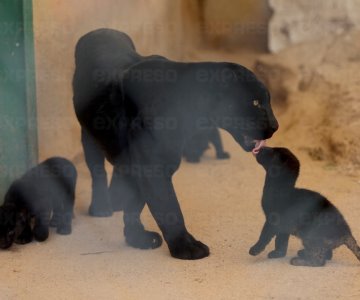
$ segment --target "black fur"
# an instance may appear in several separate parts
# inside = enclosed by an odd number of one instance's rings
[[[184,147],[183,156],[187,161],[192,163],[196,163],[200,162],[200,159],[203,154],[209,147],[209,143],[213,144],[216,152],[216,159],[229,159],[230,157],[229,153],[225,152],[223,148],[222,142],[218,128],[211,126],[210,128],[202,129],[197,133],[187,140]]]
[[[124,210],[124,232],[128,245],[140,248],[155,248],[160,246],[162,239],[158,233],[145,231],[140,219],[141,211],[146,203],[160,228],[169,247],[172,256],[183,259],[198,259],[209,255],[208,247],[194,238],[186,229],[183,217],[172,182],[172,176],[179,166],[186,138],[209,124],[227,130],[246,151],[251,151],[254,147],[253,139],[263,139],[270,138],[279,126],[271,110],[269,93],[262,83],[257,80],[254,74],[242,66],[230,63],[181,63],[171,61],[159,56],[142,56],[137,53],[131,39],[124,33],[109,29],[100,29],[84,35],[78,42],[75,53],[76,67],[73,82],[75,112],[82,128],[82,140],[86,161],[92,177],[92,198],[89,213],[94,216],[110,216],[114,210]],[[107,186],[107,176],[104,166],[104,157],[115,166],[109,190]],[[262,104],[258,106],[253,105],[255,98]]]
[[[26,172],[22,177],[12,183],[5,196],[5,200],[3,204],[0,208],[0,248],[5,249],[10,247],[14,241],[21,244],[30,243],[34,237],[38,241],[43,241],[48,238],[49,230],[49,226],[57,227],[57,233],[65,235],[71,233],[71,227],[75,194],[75,188],[77,176],[77,172],[73,164],[65,158],[55,157],[47,160]],[[34,219],[34,224],[32,227],[32,219]],[[52,217],[50,222],[51,213]]]
[[[304,248],[298,252],[298,256],[291,260],[291,265],[302,266],[323,266],[327,260],[332,259],[332,251],[343,244],[347,246],[356,256],[360,261],[360,250],[347,223],[338,209],[323,196],[310,190],[295,188],[295,184],[299,174],[300,164],[297,158],[287,148],[270,148],[266,147],[261,150],[256,159],[266,169],[266,176],[262,201],[262,205],[266,218],[259,240],[250,250],[250,255],[259,255],[275,235],[275,249],[267,255],[270,259],[286,256],[289,235],[294,235],[302,240]]]

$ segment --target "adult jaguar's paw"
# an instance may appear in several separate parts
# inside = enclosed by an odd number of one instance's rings
[[[221,160],[228,159],[230,158],[230,154],[227,152],[222,152],[220,153],[219,153],[216,155],[217,159]]]
[[[274,250],[268,253],[268,258],[272,259],[284,257],[286,256],[286,251],[282,251]]]
[[[128,245],[134,247],[134,248],[145,249],[154,249],[160,247],[162,244],[162,238],[158,233],[150,231],[142,230],[137,230],[133,231],[125,230],[125,238]]]
[[[186,156],[186,161],[190,163],[199,163],[200,161],[200,156]]]
[[[90,216],[97,217],[108,217],[112,216],[113,212],[113,209],[110,200],[109,191],[108,193],[108,188],[106,187],[95,185],[93,188],[92,195],[91,204],[88,211]]]
[[[112,216],[113,212],[113,211],[110,205],[95,205],[91,204],[89,208],[89,215],[95,217],[108,217]]]
[[[256,244],[250,248],[249,253],[250,255],[255,256],[259,254],[265,249],[262,245]]]
[[[195,240],[193,236],[188,233],[185,233],[173,240],[168,242],[169,249],[172,256],[179,259],[191,260],[200,259],[209,256],[210,252],[208,246],[199,241]]]

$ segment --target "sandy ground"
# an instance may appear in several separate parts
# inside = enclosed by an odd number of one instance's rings
[[[8,251],[0,251],[0,299],[182,299],[360,299],[360,264],[348,249],[342,247],[335,252],[334,259],[323,268],[300,268],[289,265],[289,260],[300,247],[299,241],[292,237],[286,259],[268,260],[265,254],[272,249],[273,243],[258,257],[250,257],[248,250],[258,238],[264,219],[260,204],[264,176],[264,172],[251,155],[242,151],[227,133],[223,133],[225,148],[233,155],[230,161],[215,161],[213,150],[208,151],[200,164],[194,165],[184,162],[175,176],[175,186],[189,230],[194,236],[210,246],[211,256],[198,261],[183,261],[172,258],[165,244],[155,250],[139,250],[128,247],[123,238],[122,213],[116,213],[112,218],[91,218],[87,214],[90,197],[90,177],[81,155],[76,159],[79,176],[77,191],[76,216],[73,223],[73,235],[61,236],[53,232],[45,243],[34,242],[25,246],[15,245]],[[342,175],[334,164],[311,161],[304,151],[290,146],[283,129],[281,128],[269,145],[289,146],[302,160],[302,169],[298,185],[320,191],[339,207],[353,229],[354,236],[360,240],[360,200],[360,178]],[[143,213],[143,220],[148,229],[159,230],[147,209]],[[193,59],[219,59],[218,55],[202,53],[199,57],[192,55]],[[236,60],[239,56],[230,54],[220,60]],[[242,54],[243,61],[251,62],[253,58]]]
[[[61,236],[53,232],[45,243],[34,242],[25,246],[15,245],[10,251],[1,251],[0,284],[0,299],[231,299],[360,299],[360,262],[344,247],[337,250],[332,261],[322,268],[292,267],[288,262],[300,247],[299,243],[295,238],[291,239],[288,256],[282,259],[268,260],[265,253],[255,258],[248,255],[248,249],[256,241],[264,219],[260,206],[260,200],[264,176],[264,172],[251,155],[241,151],[226,132],[224,136],[227,151],[231,151],[232,159],[227,161],[215,161],[212,149],[207,152],[201,164],[194,165],[184,162],[175,177],[175,185],[189,229],[196,237],[209,245],[211,249],[210,257],[197,261],[183,261],[171,258],[165,244],[155,250],[139,250],[128,247],[125,243],[122,234],[122,213],[116,213],[112,218],[92,218],[86,215],[90,196],[88,172],[83,162],[78,162],[79,178],[77,193],[76,218],[73,223],[73,235]],[[339,176],[335,167],[309,161],[299,152],[303,165],[298,185],[320,191],[327,196],[341,209],[352,228],[355,236],[360,240],[359,211],[360,182],[355,178]],[[158,230],[147,209],[142,218],[148,228]]]

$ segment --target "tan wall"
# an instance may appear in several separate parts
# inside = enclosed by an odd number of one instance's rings
[[[181,59],[184,49],[182,34],[181,0],[60,0],[34,0],[34,22],[36,61],[38,117],[39,139],[40,159],[55,155],[61,155],[71,158],[81,151],[80,144],[80,128],[73,112],[71,83],[74,66],[74,51],[75,45],[80,36],[91,30],[102,27],[109,27],[125,31],[133,38],[139,52],[146,54],[155,52],[176,59]]]
[[[315,0],[311,1],[307,0],[268,0],[274,12],[269,25],[269,47],[272,52],[278,52],[295,44],[306,42],[315,42],[328,37],[334,37],[342,34],[353,28],[360,29],[360,0],[348,0],[344,1],[334,0]]]
[[[233,48],[239,49],[244,48],[252,48],[266,49],[267,45],[267,29],[268,23],[271,13],[268,4],[268,0],[225,0],[221,1],[215,0],[199,0],[204,2],[204,9],[205,33],[208,40],[214,45],[230,49]]]

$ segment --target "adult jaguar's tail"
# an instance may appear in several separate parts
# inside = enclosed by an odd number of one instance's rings
[[[352,235],[349,235],[345,240],[344,244],[352,251],[359,261],[360,261],[360,248],[357,243],[355,239]]]

